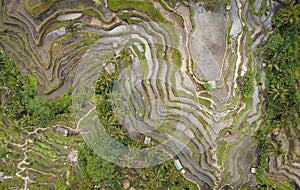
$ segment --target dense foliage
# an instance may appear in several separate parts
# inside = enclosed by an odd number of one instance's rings
[[[30,130],[35,128],[48,126],[52,124],[59,118],[66,116],[70,113],[70,109],[71,97],[67,94],[63,95],[58,99],[54,101],[49,101],[44,97],[36,96],[37,84],[36,79],[32,76],[27,74],[23,74],[18,68],[14,62],[10,59],[8,55],[1,50],[0,53],[0,81],[1,101],[0,110],[2,114],[0,115],[10,119],[17,119],[19,123],[19,127],[26,128]]]
[[[266,58],[268,69],[266,69],[267,77],[267,91],[266,100],[267,104],[266,109],[270,128],[279,127],[283,127],[289,125],[295,126],[299,113],[300,94],[299,91],[300,47],[300,4],[280,10],[274,17],[273,24],[275,31],[269,38],[265,46],[264,54]]]
[[[248,71],[243,77],[239,77],[237,81],[240,93],[243,101],[246,101],[251,99],[254,92],[254,88],[253,73],[250,71]]]
[[[134,187],[137,189],[149,189],[153,190],[160,189],[171,189],[178,190],[185,189],[194,190],[198,189],[195,184],[193,184],[184,179],[176,169],[171,160],[157,166],[152,167],[148,168],[140,168],[136,169],[124,167],[117,166],[103,159],[96,154],[84,143],[81,147],[79,154],[79,161],[78,159],[80,170],[79,175],[79,185],[81,189],[100,189],[104,187],[107,189],[124,189],[125,184],[129,183],[130,187]]]
[[[296,130],[298,130],[299,121],[300,93],[299,88],[300,74],[300,4],[295,4],[281,10],[273,17],[273,26],[274,32],[269,37],[263,48],[263,56],[267,64],[266,73],[266,83],[267,87],[265,96],[266,100],[266,110],[265,114],[266,118],[266,126],[258,132],[257,136],[258,140],[258,147],[257,174],[259,182],[259,187],[262,189],[268,188],[281,189],[289,189],[293,187],[286,184],[279,184],[268,179],[264,173],[268,166],[267,156],[270,152],[269,150],[275,148],[271,146],[271,142],[267,135],[271,133],[273,129],[277,128],[281,129],[282,128],[288,131],[291,126]],[[283,154],[279,144],[279,149],[277,150],[277,154]]]

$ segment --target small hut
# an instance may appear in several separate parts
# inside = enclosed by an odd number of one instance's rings
[[[149,144],[151,142],[151,138],[146,136],[144,140],[144,144]]]
[[[67,137],[68,137],[69,131],[69,130],[63,127],[59,126],[56,128],[56,130],[57,132],[62,134]]]
[[[181,163],[177,158],[174,162],[174,164],[177,170],[181,170],[183,167]]]

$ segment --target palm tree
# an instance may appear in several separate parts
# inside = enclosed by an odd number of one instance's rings
[[[267,61],[267,66],[271,72],[272,71],[274,67],[277,71],[281,71],[281,70],[278,65],[277,61],[272,60],[274,61],[273,62],[269,61]]]
[[[283,88],[282,86],[277,83],[278,84],[274,85],[272,83],[271,88],[269,91],[269,95],[270,93],[273,97],[273,100],[276,100],[278,97],[281,101],[285,101],[287,93],[288,93],[288,90]]]
[[[134,141],[128,145],[129,147],[139,149],[141,148],[143,144],[141,142],[134,140],[136,141]]]
[[[110,75],[106,72],[102,72],[100,75],[99,79],[102,85],[103,84],[106,86],[110,85],[112,82],[113,81]]]
[[[123,49],[123,51],[122,49],[120,53],[121,59],[121,61],[125,62],[124,63],[125,67],[129,65],[131,62],[131,56],[130,58],[131,55],[129,49]]]
[[[282,105],[282,109],[280,110],[280,114],[285,117],[287,117],[291,116],[294,112],[294,110],[290,108],[288,100],[286,103]]]
[[[125,112],[124,107],[123,107],[119,105],[113,105],[112,108],[112,112],[111,110],[112,115],[116,122],[117,121],[118,121],[120,125],[123,121]]]
[[[96,105],[100,103],[104,100],[102,95],[98,94],[95,94],[93,97],[93,101]]]
[[[112,128],[112,131],[111,135],[113,138],[123,140],[127,138],[127,134],[125,130],[121,127],[116,127],[116,126]]]
[[[172,185],[176,183],[175,182],[177,181],[177,179],[180,175],[179,176],[179,171],[176,170],[174,166],[172,167],[169,166],[167,169],[166,177],[168,180]]]
[[[297,24],[295,23],[299,22],[300,6],[298,5],[294,6],[292,6],[286,9],[282,14],[282,18],[281,18],[284,24],[290,25]]]
[[[130,167],[133,163],[133,161],[136,156],[133,152],[126,152],[128,153],[124,153],[120,158],[120,162],[121,161],[123,162],[121,163],[123,167]]]
[[[106,101],[108,101],[114,105],[120,105],[121,101],[122,103],[122,98],[121,94],[119,90],[114,90],[109,93],[108,94],[108,98],[110,98]]]
[[[115,127],[113,126],[116,124],[113,118],[114,117],[106,116],[108,115],[100,117],[100,120],[103,126],[107,128]]]
[[[139,168],[138,167],[137,172],[139,176],[140,177],[144,179],[147,179],[148,178],[150,173],[149,174],[149,169],[147,168]]]
[[[114,188],[118,188],[119,189],[121,187],[122,181],[123,180],[125,179],[123,174],[119,172],[116,172],[116,177],[113,178],[113,180]]]
[[[269,143],[273,146],[270,146],[267,150],[267,152],[270,154],[268,155],[273,155],[277,157],[284,155],[285,153],[283,150],[283,143],[280,141],[276,143],[276,146],[275,143]]]
[[[161,150],[159,150],[156,148],[151,148],[147,150],[146,148],[145,156],[146,154],[145,158],[145,162],[151,165],[152,164],[156,164],[158,160],[159,161],[162,161],[160,160],[161,156],[160,158],[161,154]]]
[[[161,187],[162,183],[163,180],[164,182],[164,179],[161,170],[157,167],[155,167],[154,171],[150,173],[150,183],[152,187],[153,185],[154,189],[159,189],[157,188]]]

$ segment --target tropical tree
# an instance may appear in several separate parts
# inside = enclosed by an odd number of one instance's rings
[[[150,173],[150,177],[149,177],[150,179],[149,184],[155,189],[157,189],[161,187],[162,186],[162,182],[165,181],[164,177],[161,170],[157,167],[155,167],[155,169]]]
[[[115,126],[115,127],[112,128],[112,132],[111,135],[113,138],[121,140],[121,141],[127,138],[128,137],[126,131],[125,132],[124,128]]]
[[[298,5],[288,7],[288,8],[281,11],[277,16],[275,20],[277,23],[281,23],[280,25],[276,25],[280,27],[283,25],[286,26],[292,26],[298,24],[299,24],[300,7],[299,3]]]
[[[114,127],[116,123],[115,122],[114,118],[110,116],[106,115],[102,115],[104,116],[100,117],[100,121],[105,128],[110,128]]]
[[[95,94],[93,97],[93,102],[96,104],[98,104],[102,102],[103,100],[104,102],[104,99],[102,95],[100,94]]]
[[[121,49],[120,56],[122,63],[123,61],[124,67],[126,67],[130,65],[132,60],[131,59],[130,54],[131,56],[130,51],[130,50],[126,48],[122,50]]]
[[[130,151],[129,152],[125,152],[120,158],[120,160],[123,168],[124,167],[128,168],[133,164],[133,160],[136,158],[136,154],[134,152]],[[127,174],[127,169],[126,172]]]
[[[289,116],[293,115],[294,110],[290,108],[292,107],[288,104],[291,104],[288,102],[284,102],[286,103],[282,105],[282,109],[281,109],[279,114],[284,117],[285,117],[286,120]]]
[[[109,93],[108,94],[108,98],[107,102],[108,101],[114,105],[120,105],[121,101],[122,103],[122,98],[121,94],[119,90],[113,90]]]
[[[289,90],[288,90],[284,88],[283,87],[283,86],[277,83],[278,84],[274,85],[272,84],[270,89],[268,93],[272,95],[273,96],[273,100],[275,100],[279,98],[280,101],[285,101],[286,99],[287,93],[288,95]]]
[[[272,60],[267,60],[267,65],[270,71],[274,70],[272,69],[275,68],[276,70],[277,71],[281,71],[280,67],[279,69],[278,58],[277,60],[278,53],[276,52],[273,57]]]
[[[267,150],[267,151],[269,155],[273,155],[277,157],[284,155],[285,153],[283,149],[283,143],[280,141],[275,144],[274,142],[272,143],[270,143],[270,145]]]
[[[81,178],[80,182],[80,186],[83,186],[88,189],[93,189],[96,187],[94,186],[108,187],[114,179],[118,177],[115,165],[101,158],[97,155],[85,144],[83,144],[80,148],[78,160],[79,165],[80,169],[80,178]]]
[[[109,86],[113,81],[112,77],[105,71],[101,73],[99,79],[101,83],[102,84],[106,86]]]
[[[149,172],[149,168],[139,168],[138,167],[137,172],[139,176],[140,177],[146,180],[148,178],[149,178],[150,173]]]
[[[170,182],[173,186],[177,180],[178,177],[180,177],[179,171],[176,170],[174,166],[172,167],[168,167],[166,173],[166,180],[167,178],[169,183]]]
[[[137,140],[135,140],[131,142],[128,146],[131,148],[135,149],[139,149],[145,147],[145,146],[146,145],[141,142]]]
[[[121,125],[124,119],[124,116],[125,112],[124,107],[119,105],[113,105],[112,108],[112,112],[111,110],[112,115],[115,120],[116,121],[118,121]]]

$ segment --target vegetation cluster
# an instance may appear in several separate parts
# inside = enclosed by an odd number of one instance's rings
[[[257,175],[261,188],[287,189],[292,188],[290,185],[284,184],[279,184],[276,182],[268,180],[265,172],[268,168],[268,157],[272,152],[276,151],[276,154],[289,154],[283,152],[281,148],[280,142],[277,142],[279,149],[275,150],[271,143],[275,143],[267,136],[272,135],[272,131],[277,128],[285,131],[288,136],[291,128],[293,128],[300,137],[299,125],[300,101],[300,50],[300,4],[297,3],[280,10],[273,18],[273,27],[274,33],[271,34],[263,47],[263,51],[262,55],[265,60],[266,66],[266,90],[265,97],[266,107],[265,118],[266,122],[264,127],[257,134],[259,147],[258,145]]]

